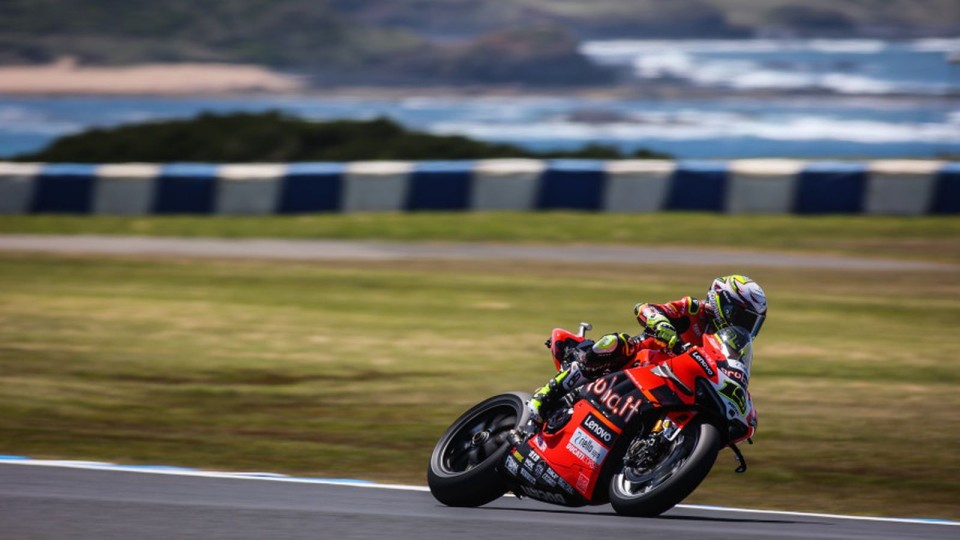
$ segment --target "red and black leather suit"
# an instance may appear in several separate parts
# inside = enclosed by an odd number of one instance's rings
[[[704,333],[711,328],[713,317],[708,302],[686,296],[677,300],[661,304],[647,303],[637,304],[634,309],[634,313],[644,332],[633,337],[623,333],[614,333],[603,336],[595,342],[586,341],[565,356],[568,361],[577,361],[586,376],[594,377],[604,372],[622,370],[630,360],[634,360],[640,350],[649,351],[645,359],[652,360],[656,357],[654,353],[673,350],[673,352],[686,345],[702,346]],[[664,318],[670,325],[665,329],[662,325],[659,330],[653,326],[664,323]],[[670,332],[675,332],[677,339],[673,340],[669,339]],[[675,342],[671,348],[670,341]]]

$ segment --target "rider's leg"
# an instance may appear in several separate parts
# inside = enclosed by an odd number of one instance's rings
[[[558,398],[584,382],[584,376],[578,362],[572,362],[567,369],[561,371],[545,385],[536,391],[526,405],[531,413],[531,420],[537,423],[542,423],[541,412],[550,408]]]
[[[531,414],[531,419],[538,423],[542,422],[541,413],[549,408],[557,399],[576,387],[598,377],[606,372],[620,368],[630,356],[632,347],[627,334],[607,334],[596,342],[585,342],[569,350],[565,356],[569,361],[568,367],[560,372],[544,386],[536,391],[528,404]]]
[[[595,342],[586,341],[565,351],[563,365],[568,367],[562,370],[535,393],[526,406],[530,411],[531,420],[537,423],[543,422],[542,413],[550,408],[558,398],[577,387],[590,381],[609,371],[619,369],[630,357],[633,347],[627,334],[607,334]]]

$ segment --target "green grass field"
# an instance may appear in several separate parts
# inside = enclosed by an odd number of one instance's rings
[[[461,411],[489,395],[510,390],[533,390],[553,373],[543,341],[552,328],[589,320],[599,332],[636,330],[631,308],[636,301],[664,301],[686,294],[702,294],[713,275],[739,270],[761,281],[770,296],[770,316],[759,341],[751,388],[761,416],[756,445],[743,447],[751,471],[735,476],[732,453],[724,451],[713,474],[687,502],[837,513],[960,518],[960,456],[960,365],[953,356],[960,310],[960,274],[948,271],[904,272],[823,270],[757,267],[731,268],[489,262],[276,262],[5,254],[0,262],[0,454],[278,472],[424,484],[427,458],[438,436]],[[323,216],[314,218],[162,219],[1,218],[0,232],[74,232],[415,239],[489,240],[585,243],[598,234],[602,242],[705,244],[709,231],[759,238],[754,248],[817,250],[883,257],[960,261],[958,219],[777,218],[745,220],[706,216],[490,215],[466,214],[458,221],[473,233],[453,233],[454,215]],[[674,235],[664,232],[680,217]]]

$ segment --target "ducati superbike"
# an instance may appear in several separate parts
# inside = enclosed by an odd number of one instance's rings
[[[528,393],[510,392],[491,397],[467,410],[443,433],[433,451],[428,468],[428,485],[434,497],[445,505],[459,507],[481,506],[509,493],[567,507],[610,504],[619,515],[656,516],[672,508],[693,492],[709,473],[721,448],[730,447],[739,463],[738,472],[744,472],[747,466],[736,443],[751,441],[757,425],[757,415],[748,388],[753,349],[750,333],[734,326],[704,336],[703,345],[672,354],[653,346],[642,347],[625,369],[606,374],[576,388],[559,400],[559,406],[542,412],[543,424],[531,422],[525,403],[532,397]],[[555,328],[546,343],[551,350],[556,369],[564,369],[564,350],[583,342],[590,325],[582,322],[578,334]]]

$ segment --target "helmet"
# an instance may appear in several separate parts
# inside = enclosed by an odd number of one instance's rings
[[[731,326],[741,327],[750,333],[751,337],[756,337],[764,321],[767,309],[767,303],[764,291],[754,280],[742,275],[731,275],[714,279],[707,294],[707,301],[712,309],[714,322],[718,330]]]

